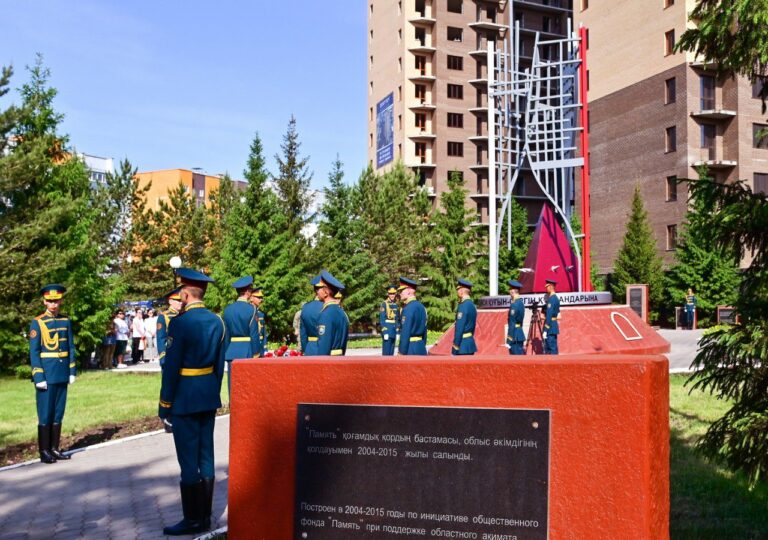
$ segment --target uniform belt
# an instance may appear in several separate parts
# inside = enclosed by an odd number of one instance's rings
[[[179,371],[181,376],[200,376],[209,374],[213,373],[214,369],[212,365],[204,368],[183,368]]]
[[[412,342],[422,341],[424,337],[420,336],[413,336],[411,337],[410,337],[409,341]]]
[[[247,342],[251,340],[251,338],[249,337],[232,337],[231,340],[233,342]]]
[[[396,321],[392,319],[386,319],[385,322],[388,323],[395,323]]]
[[[317,342],[319,338],[316,336],[308,336],[308,338],[307,338],[309,342]]]
[[[473,336],[473,333],[471,332],[467,332],[462,334],[462,338],[468,338]]]
[[[330,351],[330,355],[333,356],[343,355],[343,350],[341,349],[334,349]]]
[[[65,351],[61,351],[59,352],[44,352],[40,353],[40,357],[43,358],[65,358],[69,356],[69,352]]]
[[[515,328],[520,328],[523,326],[520,324],[515,324]]]

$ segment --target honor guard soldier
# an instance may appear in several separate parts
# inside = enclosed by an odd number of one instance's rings
[[[312,278],[311,283],[315,291],[315,299],[303,305],[301,309],[300,322],[300,334],[301,348],[305,356],[313,356],[318,355],[318,337],[317,330],[319,317],[323,307],[323,302],[319,297],[319,289],[322,288],[320,276],[319,275]]]
[[[472,283],[464,279],[458,279],[456,288],[459,301],[457,308],[454,330],[454,336],[452,350],[452,355],[473,355],[477,350],[474,334],[476,325],[477,313],[476,307],[471,299],[471,293]]]
[[[689,288],[686,295],[685,299],[685,303],[686,325],[688,330],[692,330],[694,325],[696,305],[696,298],[693,289]]]
[[[510,300],[510,306],[508,314],[508,323],[507,336],[506,340],[510,355],[524,355],[524,350],[525,334],[522,328],[525,315],[525,309],[523,301],[520,297],[520,291],[523,285],[517,280],[508,280]]]
[[[396,337],[400,327],[400,309],[396,301],[397,289],[395,285],[389,285],[387,288],[387,299],[381,303],[379,320],[382,336],[382,356],[388,356],[394,355]]]
[[[180,296],[180,287],[169,292],[165,296],[169,304],[169,309],[158,316],[156,337],[157,343],[159,362],[162,369],[165,361],[167,333],[170,320],[178,315],[182,308],[182,304]]]
[[[318,338],[316,355],[323,355],[340,356],[345,354],[347,345],[349,321],[335,296],[344,289],[344,285],[340,282],[327,270],[323,270],[319,275],[319,286],[317,290],[318,298],[324,303],[318,319],[317,330]]]
[[[546,298],[545,319],[544,328],[542,337],[544,341],[543,348],[543,353],[548,354],[555,355],[559,354],[557,340],[559,333],[559,325],[560,303],[555,289],[557,281],[550,279],[546,279],[546,290],[547,294]]]
[[[225,359],[227,363],[228,379],[228,391],[231,396],[232,361],[238,359],[245,359],[257,356],[256,351],[260,349],[261,338],[259,333],[258,314],[258,308],[249,301],[252,293],[253,277],[245,276],[234,282],[231,286],[237,291],[238,299],[224,308],[223,317],[227,332],[227,340],[225,344]]]
[[[267,351],[267,330],[265,320],[265,314],[259,309],[264,299],[263,288],[258,286],[254,286],[251,293],[250,300],[253,305],[256,309],[257,335],[257,339],[254,343],[253,357],[264,357],[264,355]]]
[[[425,307],[415,298],[417,282],[404,277],[400,277],[398,290],[404,306],[401,313],[401,330],[398,350],[400,355],[427,355],[426,345],[427,335],[427,313]]]
[[[71,457],[62,453],[59,449],[62,423],[66,405],[68,385],[74,383],[76,374],[75,349],[70,319],[60,314],[60,307],[66,287],[56,284],[50,284],[40,289],[46,311],[32,320],[28,335],[30,342],[30,359],[32,370],[32,381],[35,386],[38,421],[38,440],[40,460],[44,463],[53,463],[59,460],[67,460]]]
[[[164,528],[163,533],[167,535],[195,534],[208,530],[210,526],[214,483],[214,432],[216,411],[221,405],[220,394],[225,361],[226,330],[223,320],[204,307],[203,298],[207,283],[214,281],[204,274],[188,268],[180,268],[176,273],[181,279],[181,298],[185,310],[170,322],[167,341],[166,359],[162,374],[159,408],[160,419],[171,417],[173,424],[173,436],[181,474],[180,486],[183,514],[183,519],[174,526]]]

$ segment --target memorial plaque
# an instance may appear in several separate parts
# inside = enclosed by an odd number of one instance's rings
[[[629,288],[629,306],[641,319],[644,315],[643,310],[643,290],[640,288]]]
[[[717,306],[717,320],[718,324],[736,324],[736,312],[734,307],[730,306]]]
[[[543,540],[548,538],[548,517],[550,412],[545,410],[456,408],[312,404],[299,404],[297,420],[294,539],[325,540],[415,538],[423,537],[480,538],[515,538],[519,540]]]

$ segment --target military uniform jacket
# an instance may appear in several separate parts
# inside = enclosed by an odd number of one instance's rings
[[[328,301],[323,306],[318,319],[317,332],[318,336],[317,349],[317,355],[324,355],[339,356],[345,354],[347,345],[349,321],[346,314],[337,301]]]
[[[474,354],[477,350],[476,343],[474,337],[477,315],[477,309],[471,299],[466,298],[458,304],[454,328],[454,337],[453,341],[452,354],[465,355]]]
[[[522,328],[525,314],[524,302],[523,302],[522,298],[519,298],[511,304],[508,313],[508,320],[507,343],[521,342],[525,342],[525,334]]]
[[[48,384],[68,383],[70,375],[76,375],[75,348],[70,320],[66,317],[61,315],[54,317],[48,311],[32,320],[28,335],[30,342],[30,359],[32,370],[32,379],[35,384],[46,380]]]
[[[259,357],[263,356],[267,349],[267,338],[268,340],[265,318],[265,314],[260,310],[256,309],[256,321],[257,325],[256,332],[256,339],[254,342],[254,357]]]
[[[167,312],[161,312],[158,318],[157,326],[156,339],[158,354],[158,358],[161,365],[164,365],[166,350],[166,343],[168,335],[168,326],[171,319],[178,315],[178,312],[170,308]]]
[[[257,310],[248,300],[238,300],[224,308],[223,317],[227,332],[227,338],[225,344],[225,360],[230,361],[235,359],[252,358],[258,349],[260,338],[258,331]]]
[[[300,322],[300,333],[301,347],[304,355],[317,355],[318,333],[318,322],[320,314],[323,308],[323,302],[316,299],[305,304],[301,309]]]
[[[686,295],[686,299],[685,308],[686,312],[693,312],[695,308],[696,304],[696,299],[695,295]]]
[[[195,302],[187,305],[185,311],[171,320],[168,333],[165,363],[163,369],[159,408],[159,417],[164,418],[170,415],[182,415],[214,410],[221,406],[220,392],[224,369],[224,360],[226,332],[223,320],[203,306],[203,302]]]
[[[551,294],[547,300],[545,315],[544,332],[553,335],[559,334],[559,325],[557,320],[556,320],[560,312],[560,304],[559,299],[556,294]]]
[[[409,298],[402,310],[401,317],[401,328],[400,339],[398,350],[401,355],[426,355],[427,325],[427,315],[426,310],[423,304],[414,298]]]
[[[391,303],[388,301],[383,301],[380,306],[380,310],[379,321],[381,329],[383,335],[387,335],[389,339],[394,340],[400,327],[400,309],[397,303]]]

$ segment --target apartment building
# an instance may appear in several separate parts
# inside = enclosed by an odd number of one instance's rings
[[[158,210],[161,201],[168,201],[170,192],[181,184],[187,192],[192,194],[198,205],[209,205],[211,193],[218,189],[221,176],[207,174],[198,169],[167,169],[155,171],[138,172],[135,177],[141,188],[151,182],[151,186],[147,194],[147,209]],[[247,184],[242,181],[234,181],[236,189],[244,190]]]
[[[687,207],[687,188],[678,178],[696,178],[696,168],[706,164],[711,175],[723,183],[745,178],[757,191],[768,191],[768,141],[756,135],[767,123],[761,112],[760,89],[743,78],[717,77],[711,65],[703,64],[690,54],[672,52],[674,45],[689,23],[688,15],[695,5],[694,0],[578,0],[574,10],[574,21],[588,28],[589,114],[592,243],[595,261],[603,273],[610,273],[623,238],[632,195],[636,185],[640,188],[661,256],[666,264],[670,264]]]
[[[455,171],[462,175],[469,192],[467,206],[477,212],[478,222],[488,222],[487,70],[487,44],[492,41],[500,46],[516,20],[521,28],[521,61],[530,65],[535,32],[540,32],[543,39],[564,38],[572,4],[569,0],[368,0],[368,160],[375,171],[384,172],[399,160],[414,171],[435,201],[446,189],[449,176]],[[531,178],[523,175],[516,187],[515,196],[529,211],[529,223],[536,220],[544,198]]]

